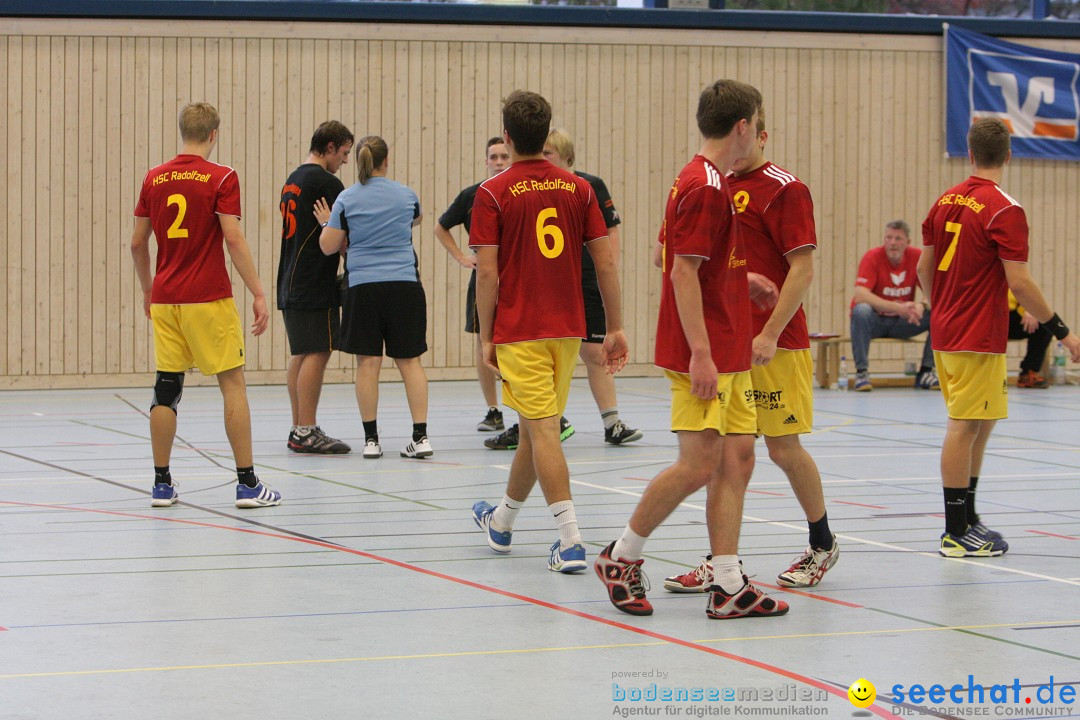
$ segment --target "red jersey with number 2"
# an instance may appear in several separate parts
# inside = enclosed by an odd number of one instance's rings
[[[144,179],[134,216],[150,218],[157,245],[157,261],[150,302],[157,304],[189,304],[209,302],[232,296],[232,285],[225,263],[223,243],[224,238],[218,215],[241,216],[238,176],[232,168],[211,162],[199,156],[183,154],[149,171]]]
[[[557,338],[583,338],[586,330],[581,284],[581,258],[583,244],[609,235],[591,186],[584,179],[560,169],[545,159],[517,161],[506,170],[481,184],[476,193],[469,236],[471,247],[498,246],[499,289],[492,340],[497,344]]]
[[[931,337],[934,350],[950,352],[972,352],[1001,354],[1006,353],[1009,327],[1008,288],[1002,261],[1028,262],[1028,226],[1023,208],[993,181],[973,176],[943,194],[934,204],[922,226],[924,245],[935,247],[935,265],[931,291]]]
[[[720,374],[748,371],[751,365],[752,324],[747,276],[747,260],[742,245],[728,183],[716,167],[701,155],[696,155],[682,170],[669,194],[659,241],[663,247],[663,281],[656,342],[655,363],[658,367],[688,374],[691,354],[678,311],[670,273],[676,256],[691,256],[703,259],[697,273],[701,288],[703,315],[714,363]]]

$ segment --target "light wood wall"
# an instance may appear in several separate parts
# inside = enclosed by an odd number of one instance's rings
[[[499,131],[499,99],[516,87],[537,90],[553,103],[556,122],[577,140],[577,167],[605,178],[623,219],[623,296],[632,353],[629,373],[649,373],[660,278],[648,261],[669,183],[699,144],[693,116],[700,88],[718,77],[736,77],[762,88],[771,136],[767,155],[807,182],[815,199],[820,248],[816,278],[806,303],[812,331],[844,331],[855,267],[863,251],[880,241],[883,223],[899,216],[917,228],[936,194],[966,176],[966,162],[944,159],[942,42],[940,38],[841,34],[261,22],[103,21],[8,19],[0,20],[0,98],[7,104],[0,131],[0,230],[4,235],[0,292],[8,311],[0,316],[0,387],[146,386],[152,369],[152,344],[130,258],[131,215],[145,170],[173,156],[180,145],[175,123],[178,108],[194,99],[216,104],[224,120],[215,160],[235,167],[242,182],[243,224],[271,298],[279,248],[278,196],[285,177],[305,156],[311,132],[322,119],[339,118],[359,135],[378,133],[391,145],[391,176],[417,190],[426,216],[414,235],[429,300],[429,353],[423,358],[432,379],[473,377],[473,338],[462,333],[466,274],[433,238],[433,223],[460,189],[483,178],[483,141]],[[1026,206],[1033,229],[1032,270],[1061,316],[1080,325],[1076,290],[1079,164],[1026,160],[1013,162],[1004,185]],[[248,338],[248,369],[251,382],[282,382],[289,351],[279,312],[261,338]],[[335,357],[328,379],[349,380],[353,360]],[[1080,41],[1031,41],[1045,47],[1080,53]],[[234,290],[243,313],[250,320],[250,300],[234,272]],[[351,163],[341,173],[347,185],[355,179]]]

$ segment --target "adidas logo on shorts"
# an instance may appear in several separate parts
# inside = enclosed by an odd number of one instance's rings
[[[793,414],[786,417],[788,418],[784,420],[783,424],[797,424],[797,420]]]

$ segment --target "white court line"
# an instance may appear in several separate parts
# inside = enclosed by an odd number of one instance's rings
[[[1006,572],[1044,580],[1076,586],[1080,586],[1080,579],[1063,578],[1002,566],[995,566],[962,558],[946,558],[937,553],[930,553],[890,543],[885,543],[843,534],[836,534],[837,538],[866,545],[913,554],[925,557],[962,563],[1002,572]],[[571,479],[572,483],[595,489],[633,496],[640,498],[643,493],[590,483],[585,481]],[[802,533],[806,530],[805,526],[797,525],[780,521],[773,521],[743,514],[743,519],[793,530]],[[705,506],[684,502],[680,506],[705,511]]]

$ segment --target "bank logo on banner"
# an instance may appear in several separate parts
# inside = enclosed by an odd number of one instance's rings
[[[983,117],[997,117],[1005,122],[1013,136],[1013,153],[1019,157],[1042,157],[1062,159],[1080,159],[1080,57],[1013,44],[970,32],[947,27],[948,115],[948,150],[950,155],[966,155],[966,131],[972,122]]]

